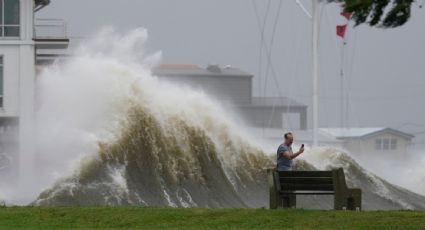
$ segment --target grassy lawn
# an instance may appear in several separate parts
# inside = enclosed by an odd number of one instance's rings
[[[285,210],[249,209],[184,209],[162,208],[122,207],[9,207],[0,209],[0,229],[124,229],[425,229],[425,212],[401,211],[376,211],[364,212]]]

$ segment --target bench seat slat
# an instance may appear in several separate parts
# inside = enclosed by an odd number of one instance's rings
[[[297,184],[281,183],[281,189],[282,191],[289,190],[289,191],[294,190],[294,191],[299,190],[318,191],[333,191],[334,189],[333,185],[331,184]]]
[[[310,191],[312,192],[306,191],[283,191],[279,193],[282,194],[289,195],[293,194],[294,195],[334,195],[335,193],[336,192],[330,191]]]

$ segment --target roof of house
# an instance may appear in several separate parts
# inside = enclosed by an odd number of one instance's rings
[[[253,77],[252,75],[240,69],[229,66],[221,67],[218,65],[209,65],[205,68],[197,65],[191,64],[162,64],[152,69],[153,74],[160,76],[221,76],[223,77],[228,76],[249,77]]]
[[[354,138],[364,138],[373,136],[384,133],[390,133],[403,137],[407,139],[411,139],[415,136],[412,135],[395,129],[382,127],[377,127],[375,128],[321,128],[320,130],[329,134],[339,139]]]
[[[306,130],[294,130],[293,133],[295,137],[298,141],[309,142],[309,141],[313,141],[313,131],[310,129]],[[319,142],[324,143],[338,143],[343,141],[339,139],[338,139],[327,133],[319,130],[317,137]]]
[[[307,105],[301,103],[290,98],[286,97],[252,97],[251,102],[250,104],[243,105],[246,107],[292,107],[290,108],[297,107],[307,107]]]

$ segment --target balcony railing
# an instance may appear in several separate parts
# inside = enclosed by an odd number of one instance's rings
[[[61,19],[54,19],[44,18],[42,19],[35,19],[34,33],[34,37],[37,39],[66,39],[67,37],[67,24],[65,20]]]

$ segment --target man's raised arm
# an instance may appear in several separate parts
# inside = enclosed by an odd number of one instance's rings
[[[283,158],[284,157],[288,159],[293,159],[297,157],[302,153],[304,152],[304,147],[301,147],[298,152],[294,153],[290,153],[289,151],[285,151],[283,154]]]

